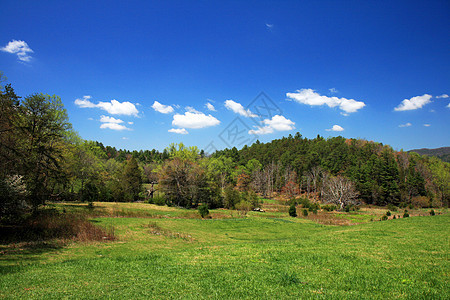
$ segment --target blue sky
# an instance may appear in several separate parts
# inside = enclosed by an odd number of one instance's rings
[[[40,92],[59,95],[68,111],[73,127],[83,138],[126,149],[163,149],[174,141],[211,150],[250,143],[257,139],[264,142],[299,132],[305,137],[313,138],[319,134],[325,137],[341,135],[350,138],[362,138],[392,145],[396,149],[450,146],[450,56],[450,1],[153,1],[13,1],[3,0],[0,16],[0,67],[20,96]]]

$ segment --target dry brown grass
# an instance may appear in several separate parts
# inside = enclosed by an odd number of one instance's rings
[[[176,239],[181,239],[192,242],[195,239],[190,235],[185,233],[175,232],[174,232],[170,230],[161,228],[160,226],[153,222],[152,222],[147,225],[150,229],[150,233],[156,235],[160,235]]]

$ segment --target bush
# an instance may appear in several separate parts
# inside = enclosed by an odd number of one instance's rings
[[[208,216],[209,214],[208,206],[205,204],[203,205],[202,205],[198,207],[198,211],[202,218],[204,218]]]
[[[396,219],[396,216],[394,214],[393,219]]]
[[[154,196],[152,200],[150,197],[149,202],[149,203],[153,202],[153,204],[155,204],[159,206],[164,206],[166,204],[165,200],[166,199],[162,196],[157,195],[159,196]]]
[[[383,215],[381,219],[383,221],[388,220],[388,216],[387,215]]]
[[[244,201],[240,201],[236,206],[236,209],[239,210],[241,215],[245,216],[249,210],[250,211],[252,208],[251,202],[250,204],[249,202],[242,200]]]
[[[303,209],[302,212],[303,216],[307,217],[308,215],[308,210],[307,209]]]
[[[391,203],[389,203],[387,207],[389,209],[387,210],[394,211],[398,211],[398,208],[394,205]]]
[[[391,216],[391,212],[389,210],[386,212],[386,216]]]
[[[403,216],[403,218],[405,218],[409,217],[409,214],[407,210],[405,210]]]
[[[337,209],[337,206],[333,204],[326,204],[328,205],[323,205],[322,208],[323,210],[331,212],[329,211],[333,211]]]
[[[415,207],[426,208],[430,207],[430,198],[429,198],[425,196],[416,196],[411,199],[411,203],[410,206],[414,205],[413,206]],[[411,209],[413,208],[411,207],[410,207]]]
[[[430,215],[433,216],[435,215],[435,211],[432,209],[431,208]]]
[[[347,205],[344,207],[344,211],[346,212],[350,212],[351,207],[349,206],[351,205]]]
[[[309,208],[311,204],[312,203],[308,200],[310,199],[304,198],[299,198],[298,201],[299,204],[302,205],[303,208]]]
[[[289,211],[289,215],[292,217],[297,217],[296,207],[294,203],[293,202],[290,206]]]

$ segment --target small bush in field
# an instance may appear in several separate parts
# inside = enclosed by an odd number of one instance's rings
[[[388,220],[388,216],[387,215],[383,215],[381,219],[383,221]]]
[[[290,206],[289,211],[289,215],[292,217],[297,217],[296,207],[294,203],[293,202]]]
[[[312,203],[308,200],[310,199],[304,198],[300,198],[299,200],[298,198],[298,202],[301,206],[302,205],[303,208],[309,208],[311,204]]]
[[[386,216],[391,216],[391,212],[389,210],[386,212]]]
[[[322,208],[323,210],[331,212],[329,211],[333,211],[337,209],[336,205],[332,204],[326,204],[328,205],[323,205]]]
[[[389,203],[387,207],[388,207],[388,210],[392,211],[396,211],[399,209],[391,203]]]
[[[403,218],[405,218],[409,217],[409,214],[407,210],[406,209],[403,215]]]
[[[393,219],[396,219],[396,216],[394,214]]]
[[[203,218],[207,217],[209,214],[209,212],[207,204],[205,204],[198,207],[199,214],[201,215],[202,219]]]
[[[307,209],[303,209],[302,212],[303,216],[306,216],[304,217],[308,216],[308,210]]]
[[[433,216],[435,215],[435,211],[432,209],[431,208],[430,215]]]

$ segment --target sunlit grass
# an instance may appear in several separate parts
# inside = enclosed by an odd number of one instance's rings
[[[100,243],[72,243],[63,247],[27,249],[4,253],[0,256],[0,298],[131,298],[167,299],[172,298],[194,298],[239,299],[243,298],[266,299],[344,298],[359,299],[421,298],[446,299],[450,298],[448,277],[450,269],[448,258],[449,251],[448,230],[450,223],[450,215],[426,216],[376,222],[365,221],[366,217],[379,215],[369,210],[347,214],[334,212],[329,214],[364,220],[364,224],[349,226],[325,226],[306,218],[291,218],[281,212],[250,212],[247,217],[201,219],[181,217],[187,210],[136,203],[132,204],[95,203],[95,209],[121,209],[128,211],[140,210],[143,215],[161,213],[163,218],[99,216],[91,220],[101,227],[114,226],[117,240]],[[58,204],[57,209],[79,209]],[[222,210],[214,210],[224,214],[234,213]]]

